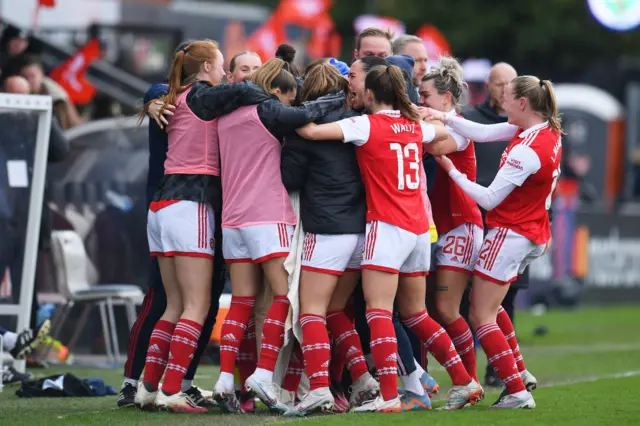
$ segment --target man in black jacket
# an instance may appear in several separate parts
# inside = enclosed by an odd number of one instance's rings
[[[466,119],[483,124],[493,124],[507,122],[507,117],[501,106],[504,91],[510,81],[517,76],[516,70],[510,65],[506,63],[497,63],[491,68],[486,86],[489,93],[485,102],[464,110],[462,114]],[[509,141],[476,144],[475,148],[477,167],[477,175],[476,182],[485,187],[489,187],[498,171],[501,156]],[[512,283],[502,305],[514,324],[514,304],[516,295],[519,289],[528,287],[529,274],[528,269],[516,282]],[[503,386],[491,365],[487,365],[485,377],[485,385],[496,387]],[[461,312],[464,317],[468,319],[469,301],[467,295],[462,300]],[[484,219],[485,211],[482,211]]]

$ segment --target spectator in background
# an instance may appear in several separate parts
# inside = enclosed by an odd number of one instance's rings
[[[356,46],[354,52],[354,59],[360,59],[367,56],[377,56],[383,58],[385,58],[392,55],[392,34],[389,32],[375,27],[371,27],[362,31],[356,38]]]
[[[8,26],[2,33],[0,40],[0,74],[3,74],[6,66],[11,59],[24,53],[29,46],[28,36],[26,32],[14,26]]]
[[[429,57],[425,47],[424,42],[420,37],[413,35],[404,35],[397,38],[392,45],[394,55],[407,55],[413,58],[414,62],[412,83],[416,88],[419,87],[423,77],[427,74]]]
[[[67,92],[57,83],[45,75],[41,60],[36,55],[26,53],[12,58],[7,65],[4,75],[5,77],[16,76],[22,76],[28,81],[31,94],[51,96],[53,101],[54,115],[58,120],[63,129],[68,129],[77,126],[83,122],[75,106],[69,99]]]
[[[509,64],[501,62],[496,64],[491,68],[487,84],[488,95],[485,102],[464,110],[462,114],[464,118],[483,124],[493,124],[507,122],[507,117],[502,107],[503,93],[509,82],[517,76],[516,70]],[[510,141],[485,143],[475,145],[477,168],[477,175],[476,182],[480,185],[486,187],[490,186],[499,168],[500,159],[505,148]],[[507,294],[502,302],[502,306],[508,314],[511,320],[515,325],[515,300],[518,290],[528,286],[529,276],[528,270],[511,285]],[[502,387],[501,382],[491,365],[487,365],[485,377],[485,386]],[[461,313],[468,322],[468,293],[463,298]],[[481,209],[484,220],[485,211]]]

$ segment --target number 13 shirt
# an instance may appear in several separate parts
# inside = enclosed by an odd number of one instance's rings
[[[429,225],[420,188],[421,159],[423,154],[422,143],[431,142],[435,137],[435,129],[431,124],[411,121],[403,117],[399,111],[384,110],[372,115],[365,115],[346,119],[336,122],[342,130],[344,142],[350,142],[357,146],[356,155],[366,192],[367,208],[367,222],[382,221],[418,235],[429,232]]]
[[[487,228],[505,228],[510,229],[527,238],[536,244],[546,244],[551,236],[548,210],[550,206],[560,172],[560,164],[562,152],[561,135],[545,122],[518,133],[511,141],[503,153],[500,163],[499,176],[516,185],[515,189],[497,206],[486,214]]]

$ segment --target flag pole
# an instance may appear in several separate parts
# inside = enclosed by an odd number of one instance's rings
[[[39,13],[41,5],[40,0],[35,0],[37,1],[36,6],[34,10],[33,18],[32,23],[32,31],[35,31],[38,25]]]

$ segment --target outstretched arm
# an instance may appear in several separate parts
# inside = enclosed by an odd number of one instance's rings
[[[451,127],[453,131],[464,137],[472,140],[475,142],[484,142],[503,141],[513,138],[517,133],[520,127],[507,123],[501,123],[489,125],[480,124],[457,116],[454,114],[447,114],[427,107],[426,112],[427,117],[441,121]]]
[[[344,135],[341,127],[336,123],[331,123],[319,125],[312,123],[307,124],[307,125],[296,130],[297,134],[306,139],[311,140],[333,140],[340,141],[344,139]]]
[[[511,150],[504,164],[488,188],[468,180],[466,176],[457,170],[451,161],[446,156],[436,157],[438,162],[458,186],[484,209],[488,211],[493,209],[497,206],[517,187],[522,185],[529,176],[537,172],[541,167],[539,158],[535,152],[529,147],[518,145]]]

